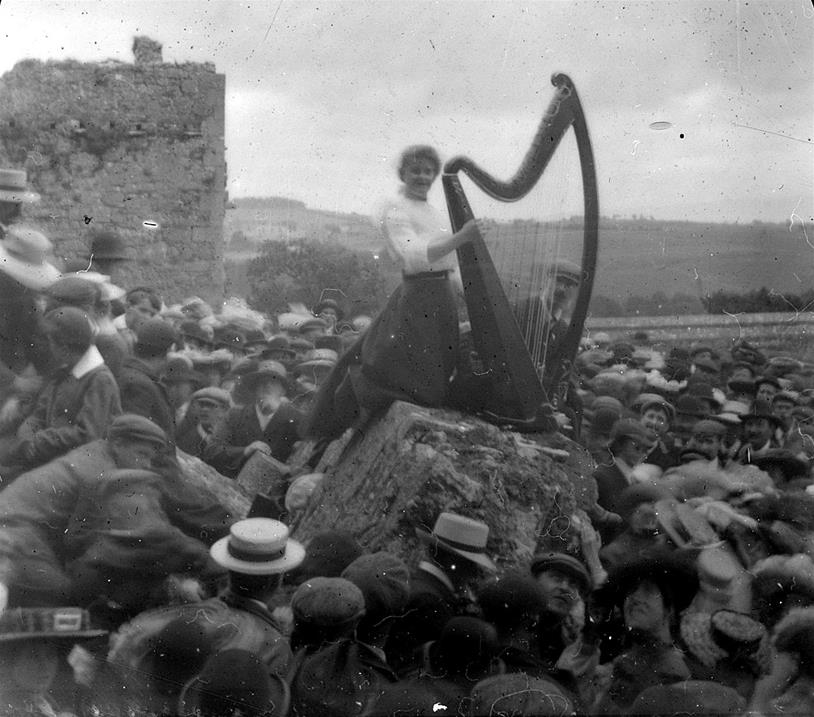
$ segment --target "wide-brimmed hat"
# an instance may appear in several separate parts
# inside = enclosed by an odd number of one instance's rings
[[[530,572],[535,577],[548,570],[556,569],[574,578],[578,583],[583,594],[589,592],[592,586],[592,580],[585,566],[578,558],[566,553],[554,551],[535,555],[530,566]]]
[[[486,555],[486,546],[490,528],[485,523],[450,512],[444,512],[439,515],[431,532],[416,527],[416,533],[419,539],[428,544],[435,545],[460,555],[489,571],[496,572],[496,567],[492,560]]]
[[[6,642],[35,639],[69,639],[73,640],[94,638],[107,634],[105,630],[91,628],[89,611],[78,607],[50,607],[44,608],[18,607],[5,610],[0,616],[0,642]]]
[[[809,466],[808,462],[800,458],[791,451],[787,449],[769,449],[764,452],[753,456],[751,462],[763,471],[772,466],[778,466],[786,478],[789,479],[799,476],[807,476],[809,471]]]
[[[649,580],[658,586],[663,592],[671,597],[674,607],[679,612],[690,603],[698,587],[698,579],[694,560],[691,553],[664,549],[653,549],[645,554],[633,555],[612,570],[605,585],[602,589],[602,596],[621,604],[626,596],[642,581]]]
[[[584,277],[584,273],[581,267],[574,262],[565,259],[561,259],[554,264],[553,269],[554,276],[564,279],[575,285],[580,284]]]
[[[748,411],[740,415],[741,421],[745,423],[751,419],[765,419],[777,426],[783,425],[781,419],[772,413],[770,403],[759,399],[754,402]]]
[[[0,270],[21,284],[37,291],[44,290],[60,277],[60,271],[45,259],[52,252],[52,243],[40,232],[33,228],[22,225],[13,224],[7,228],[5,237],[0,243]]]
[[[189,382],[195,385],[203,386],[206,381],[205,377],[200,373],[193,370],[191,361],[182,355],[178,355],[169,359],[162,377],[162,383],[167,384]]]
[[[40,195],[27,188],[27,174],[25,170],[5,169],[0,169],[0,201],[11,203],[33,203],[40,200]]]
[[[290,538],[288,526],[279,521],[267,518],[249,518],[236,522],[231,526],[229,535],[215,542],[209,550],[214,561],[228,570],[249,575],[269,575],[287,572],[300,564],[305,556],[305,548],[298,542]]]

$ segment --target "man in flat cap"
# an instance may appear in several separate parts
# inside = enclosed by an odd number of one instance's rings
[[[72,582],[65,570],[66,552],[65,546],[72,529],[81,527],[84,518],[78,512],[83,496],[91,495],[117,471],[125,469],[160,471],[164,477],[161,482],[167,512],[187,534],[199,539],[203,536],[217,537],[223,529],[221,522],[225,520],[225,511],[200,498],[190,496],[182,483],[173,475],[162,470],[160,458],[167,448],[167,437],[163,430],[143,416],[123,414],[112,420],[107,437],[91,442],[23,475],[3,490],[0,505],[0,611],[7,605],[49,605],[72,604],[74,593]]]

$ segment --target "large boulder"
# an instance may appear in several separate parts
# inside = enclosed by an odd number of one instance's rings
[[[398,401],[382,416],[347,440],[341,456],[313,497],[305,513],[293,523],[294,536],[303,541],[328,528],[350,531],[368,551],[391,550],[411,561],[417,559],[420,548],[414,528],[431,529],[438,514],[447,509],[486,522],[490,528],[488,550],[500,565],[526,567],[535,550],[575,548],[578,540],[572,517],[596,500],[591,458],[580,446],[559,435],[520,435],[456,411],[424,408]]]

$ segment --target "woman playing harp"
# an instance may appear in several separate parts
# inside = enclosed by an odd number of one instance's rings
[[[458,266],[453,251],[481,234],[481,220],[469,220],[456,232],[449,231],[448,221],[427,202],[427,195],[441,168],[440,158],[432,147],[417,144],[402,151],[398,171],[402,185],[400,195],[383,203],[376,218],[391,257],[401,264],[403,279],[364,336],[343,356],[317,398],[307,432],[309,436],[331,438],[339,435],[359,417],[362,410],[371,413],[385,409],[393,400],[403,400],[427,406],[441,406],[447,401],[450,380],[458,360],[458,318],[450,277]]]

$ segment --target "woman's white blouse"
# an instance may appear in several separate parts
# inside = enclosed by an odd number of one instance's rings
[[[444,216],[425,201],[415,200],[402,195],[384,202],[377,214],[378,224],[385,240],[388,251],[394,259],[400,262],[405,273],[409,275],[422,272],[448,270],[454,272],[457,268],[456,254],[452,252],[431,264],[427,256],[428,244],[440,234],[451,234],[449,223]]]

